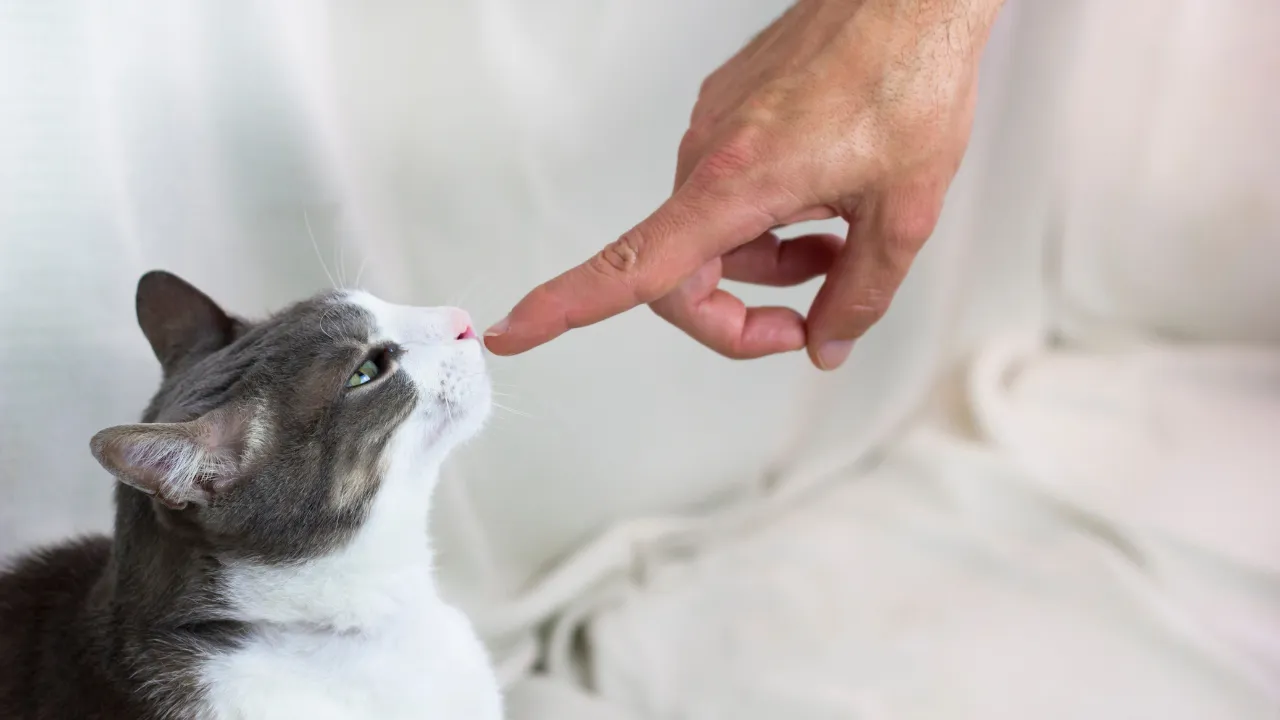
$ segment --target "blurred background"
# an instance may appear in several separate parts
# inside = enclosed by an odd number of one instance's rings
[[[500,664],[515,719],[787,719],[1274,718],[1280,716],[1280,48],[1280,2],[1265,0],[1008,0],[985,56],[975,134],[940,225],[889,313],[837,374],[819,374],[801,354],[738,364],[713,355],[642,309],[520,356],[491,362],[504,410],[482,437],[453,457],[432,512],[445,590],[474,617]],[[262,0],[257,2],[0,0],[0,301],[0,555],[110,525],[110,481],[87,452],[94,431],[138,417],[160,372],[133,318],[133,287],[143,271],[162,267],[184,276],[234,312],[257,316],[330,286],[326,271],[397,303],[463,305],[483,324],[498,318],[529,288],[586,258],[649,213],[669,193],[676,149],[701,80],[786,7],[786,0]],[[808,307],[815,285],[787,291],[742,288],[743,299]]]

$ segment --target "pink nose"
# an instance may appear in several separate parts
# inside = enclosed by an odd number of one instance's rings
[[[471,318],[468,313],[460,309],[454,309],[452,313],[452,332],[457,340],[475,339],[477,336],[474,330]]]

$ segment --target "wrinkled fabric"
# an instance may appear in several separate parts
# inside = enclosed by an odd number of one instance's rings
[[[1272,0],[1009,1],[985,56],[973,139],[939,226],[886,316],[840,373],[817,374],[800,355],[739,364],[716,357],[641,309],[492,366],[502,406],[485,434],[450,461],[432,512],[443,585],[489,639],[518,718],[813,717],[1261,717],[1276,705],[1276,539],[1266,521],[1274,500],[1274,360],[1280,287],[1280,102],[1274,92],[1280,12]],[[481,323],[500,317],[525,290],[585,258],[644,217],[669,193],[677,145],[702,77],[787,6],[785,0],[487,0],[378,3],[0,0],[0,297],[9,310],[0,321],[0,554],[110,525],[110,479],[90,459],[86,440],[100,428],[136,419],[159,374],[133,318],[132,289],[142,271],[160,266],[185,276],[234,311],[255,316],[332,285],[363,286],[395,302],[464,305]],[[941,404],[965,420],[944,439],[918,440],[922,409]],[[740,288],[745,300],[807,307],[814,284],[790,290]]]
[[[587,625],[592,647],[590,672],[601,694],[644,718],[840,719],[845,718],[999,720],[1021,718],[1272,718],[1280,707],[1274,655],[1269,668],[1212,625],[1233,607],[1193,607],[1167,585],[1172,580],[1222,584],[1221,572],[1190,572],[1171,546],[1148,546],[1145,535],[1039,492],[1026,471],[983,450],[926,434],[912,436],[871,473],[841,479],[773,522],[718,543],[694,559],[669,563],[602,608]],[[1236,592],[1260,584],[1270,593],[1273,649],[1278,578],[1249,569],[1230,581]]]
[[[692,559],[671,557],[606,600],[582,624],[591,639],[588,674],[604,696],[646,718],[1075,718],[1079,717],[1270,718],[1280,709],[1280,531],[1273,520],[1280,501],[1276,432],[1280,429],[1280,352],[1240,349],[1189,350],[1159,346],[1108,354],[1029,352],[1015,343],[998,343],[973,362],[964,386],[980,443],[925,429],[911,432],[873,471],[841,473],[766,523],[743,524]]]

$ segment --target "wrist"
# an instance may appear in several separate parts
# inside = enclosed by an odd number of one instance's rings
[[[865,4],[873,7],[897,21],[908,20],[920,25],[932,25],[949,24],[959,21],[968,25],[976,33],[986,34],[1006,0],[862,0]]]
[[[862,0],[862,8],[871,12],[884,29],[884,37],[901,37],[908,44],[942,45],[960,57],[970,56],[976,59],[981,54],[995,20],[1005,0]]]

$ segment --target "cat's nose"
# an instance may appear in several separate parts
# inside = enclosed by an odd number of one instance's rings
[[[449,332],[454,339],[459,340],[476,339],[477,335],[474,330],[473,322],[469,314],[465,311],[458,308],[450,308],[449,315],[450,328]]]

